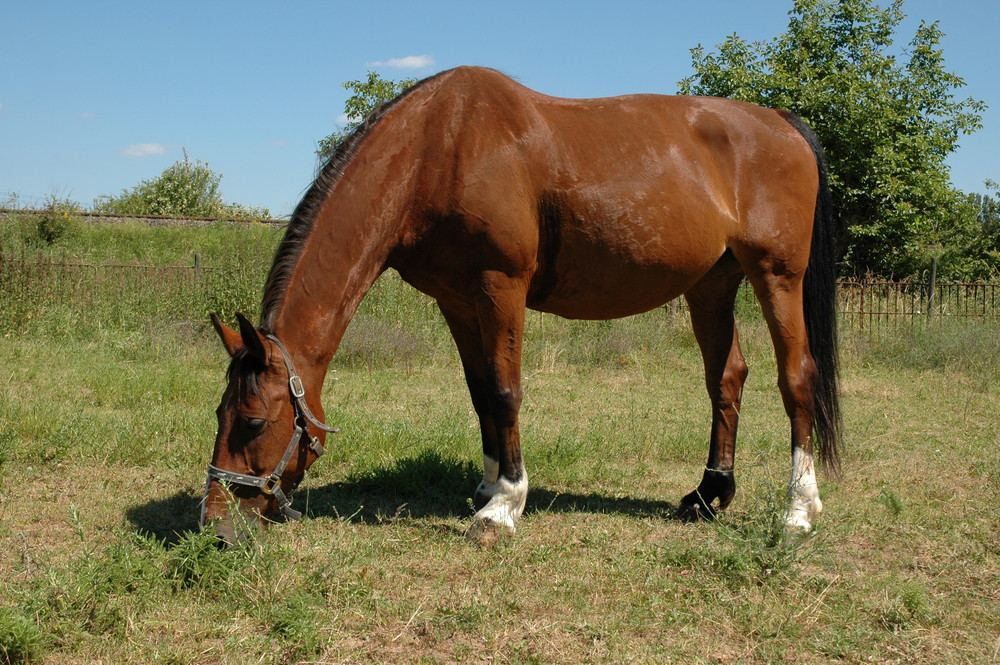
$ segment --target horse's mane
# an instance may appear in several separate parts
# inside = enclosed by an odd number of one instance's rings
[[[261,330],[273,332],[274,316],[284,297],[291,276],[324,202],[363,142],[372,129],[400,102],[438,74],[424,79],[402,92],[393,99],[376,106],[358,127],[338,144],[333,153],[319,169],[316,178],[294,211],[275,256],[265,287],[261,310]]]

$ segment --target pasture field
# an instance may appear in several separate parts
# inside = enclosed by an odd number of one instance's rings
[[[529,314],[522,433],[532,490],[518,533],[480,550],[461,537],[473,513],[469,500],[481,474],[478,429],[447,333],[432,304],[388,274],[366,301],[330,371],[324,393],[328,422],[342,427],[295,497],[309,518],[271,528],[244,546],[221,550],[196,526],[227,357],[200,312],[189,320],[165,319],[152,307],[129,319],[115,302],[75,309],[65,303],[0,296],[0,618],[0,663],[928,663],[1000,663],[1000,437],[997,433],[1000,331],[987,325],[916,328],[876,341],[846,331],[843,337],[843,397],[848,454],[842,479],[820,478],[826,509],[809,537],[786,538],[780,521],[788,470],[788,424],[776,389],[774,364],[764,328],[751,309],[740,326],[751,371],[744,400],[737,464],[738,495],[731,509],[714,522],[687,524],[672,518],[677,501],[697,484],[707,453],[709,417],[698,352],[686,323],[661,310],[619,322],[572,322]],[[244,258],[229,265],[254,291],[190,307],[255,304],[276,235],[273,230],[200,230],[221,247],[218,257],[163,230],[117,230],[146,257],[101,260],[179,263],[198,250],[223,265],[227,246]],[[4,254],[81,256],[89,244],[112,245],[99,231],[76,229],[54,247],[37,246],[5,228]]]

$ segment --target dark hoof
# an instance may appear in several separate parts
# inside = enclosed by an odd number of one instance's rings
[[[702,495],[696,491],[684,497],[681,501],[676,514],[677,519],[687,522],[691,522],[705,520],[713,520],[716,516],[716,511],[704,501]]]
[[[733,471],[721,471],[706,469],[698,489],[683,498],[677,512],[677,517],[682,520],[689,521],[695,521],[705,519],[713,519],[728,507],[736,494],[736,487]]]

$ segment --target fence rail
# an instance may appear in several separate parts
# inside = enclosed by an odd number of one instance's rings
[[[140,309],[167,308],[176,316],[203,317],[202,305],[220,290],[247,290],[238,299],[256,302],[259,275],[245,276],[237,280],[220,269],[202,265],[197,255],[188,266],[166,266],[74,263],[0,258],[0,288],[7,303],[20,302],[30,310],[37,305],[54,304],[85,310],[113,299],[122,306]],[[839,311],[842,327],[874,333],[904,326],[960,319],[1000,324],[1000,283],[947,283],[895,282],[871,280],[844,280],[839,283]],[[739,298],[740,307],[754,308],[752,290],[746,285]],[[686,309],[682,299],[666,306],[672,316]],[[6,307],[5,316],[17,314]]]
[[[132,214],[123,214],[81,211],[75,211],[70,214],[76,218],[95,224],[108,224],[138,222],[151,226],[205,226],[220,223],[243,225],[252,224],[262,224],[268,226],[279,227],[288,224],[288,219],[258,218],[212,217],[201,217],[170,215]],[[51,214],[51,210],[45,209],[32,209],[4,208],[0,207],[0,217],[34,217]]]
[[[867,280],[863,281],[847,280],[839,283],[839,307],[842,321],[847,325],[863,330],[875,330],[901,325],[949,320],[972,320],[996,322],[1000,319],[1000,284],[986,283],[936,283],[894,282]]]

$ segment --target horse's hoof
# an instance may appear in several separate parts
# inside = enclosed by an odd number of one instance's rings
[[[676,514],[676,518],[681,521],[688,522],[694,522],[711,518],[711,511],[706,509],[700,503],[682,504],[677,509]]]
[[[478,547],[484,548],[493,546],[499,539],[512,533],[512,529],[504,525],[500,524],[489,518],[481,518],[473,521],[464,534],[468,542]]]
[[[698,492],[694,492],[683,498],[676,512],[676,518],[682,521],[691,522],[714,519],[717,513],[708,505],[704,502]]]
[[[785,513],[786,532],[808,534],[812,529],[812,524],[823,510],[823,505],[817,494],[809,499],[798,495],[792,495]]]

